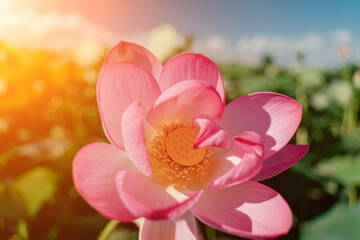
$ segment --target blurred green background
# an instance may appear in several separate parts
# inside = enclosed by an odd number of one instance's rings
[[[4,44],[0,44],[0,81],[0,131],[1,141],[0,164],[0,239],[95,239],[99,236],[103,239],[136,239],[138,235],[136,226],[132,224],[109,222],[88,206],[76,192],[73,186],[71,166],[74,155],[82,146],[95,141],[108,142],[102,130],[96,102],[96,80],[106,51],[95,61],[85,66],[71,56],[65,54],[12,48]],[[292,142],[299,144],[311,144],[310,152],[290,170],[263,182],[276,190],[287,200],[293,211],[294,223],[289,234],[280,239],[360,239],[360,207],[357,199],[360,183],[360,134],[358,126],[359,120],[360,82],[360,67],[344,60],[342,68],[327,70],[313,70],[303,67],[306,55],[298,51],[293,56],[297,62],[296,68],[290,69],[277,66],[270,56],[265,56],[257,67],[234,63],[217,63],[224,80],[228,102],[240,96],[257,91],[272,91],[282,93],[295,99],[301,103],[303,108],[303,116],[301,124]],[[214,230],[199,223],[204,239],[240,239]],[[181,51],[191,50],[192,38],[188,38],[174,51],[168,53],[170,57]]]

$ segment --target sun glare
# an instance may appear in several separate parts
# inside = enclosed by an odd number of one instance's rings
[[[19,5],[19,1],[17,0],[0,0],[0,11],[6,11],[13,10]]]

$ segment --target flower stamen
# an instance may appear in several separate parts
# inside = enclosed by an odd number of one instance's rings
[[[176,124],[174,123],[170,125],[165,125],[160,128],[153,139],[149,143],[148,149],[153,170],[153,177],[161,183],[176,187],[195,187],[207,179],[214,165],[211,159],[215,152],[210,148],[200,148],[194,149],[193,146],[198,135],[199,129],[182,124]]]
[[[169,133],[166,139],[166,148],[168,153],[173,160],[179,164],[186,166],[192,166],[202,161],[206,151],[206,148],[200,148],[194,149],[193,146],[195,141],[197,137],[198,131],[193,128],[178,128]]]

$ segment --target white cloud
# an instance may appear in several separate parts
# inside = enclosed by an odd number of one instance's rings
[[[236,48],[241,55],[245,53],[260,54],[265,54],[268,52],[281,50],[289,50],[290,46],[290,43],[288,39],[279,37],[280,36],[275,36],[255,35],[257,36],[250,37],[244,36],[246,37],[242,37],[238,40]]]
[[[82,50],[78,46],[87,43],[96,43],[99,50],[113,46],[120,40],[134,42],[150,48],[154,50],[158,49],[162,50],[157,55],[166,55],[167,49],[174,49],[184,37],[179,35],[176,28],[170,25],[163,25],[147,32],[141,32],[134,34],[115,33],[110,30],[95,24],[77,13],[66,13],[51,12],[44,14],[38,14],[30,10],[20,12],[4,12],[0,14],[0,41],[15,47],[50,50],[51,51]],[[232,60],[254,64],[259,63],[265,54],[271,55],[277,63],[288,66],[292,66],[296,63],[295,54],[298,50],[304,51],[306,64],[312,67],[331,67],[340,65],[340,61],[336,52],[340,44],[347,44],[352,50],[352,56],[355,58],[360,49],[350,32],[344,28],[324,34],[310,33],[292,37],[273,35],[240,36],[235,42],[221,35],[199,36],[195,39],[193,49],[208,56],[211,60],[222,62]],[[94,60],[100,54],[94,54]]]
[[[303,50],[307,49],[312,50],[317,50],[322,48],[324,44],[322,37],[316,34],[308,34],[299,38],[299,40],[295,41],[295,48],[299,49],[303,49]]]
[[[282,64],[286,63],[287,65],[295,63],[295,54],[297,50],[316,52],[323,48],[324,43],[322,37],[316,34],[306,34],[296,38],[290,38],[274,35],[272,36],[266,35],[244,36],[240,37],[236,43],[231,43],[231,41],[221,36],[213,35],[197,40],[194,47],[196,51],[198,51],[211,57],[218,61],[224,61],[236,60],[252,64],[256,64],[260,62],[264,55],[270,55],[274,57],[276,61]]]
[[[206,40],[204,44],[212,51],[217,52],[224,51],[226,48],[228,44],[225,38],[220,36],[214,35],[212,36],[211,36],[207,39]]]
[[[55,12],[51,12],[40,15],[30,10],[26,10],[28,11],[3,13],[0,16],[0,41],[16,47],[40,49],[44,49],[54,51],[61,51],[73,48],[86,39],[94,39],[106,45],[112,45],[119,39],[110,31],[92,23],[77,13],[73,13],[63,14]]]
[[[50,12],[43,14],[39,14],[31,10],[17,12],[5,13],[0,13],[0,43],[3,42],[10,46],[29,49],[41,49],[54,52],[67,51],[75,52],[75,60],[82,65],[88,65],[96,61],[102,55],[106,48],[110,48],[121,40],[137,43],[148,48],[161,59],[166,58],[178,48],[181,42],[181,37],[177,32],[176,28],[168,24],[161,25],[147,32],[140,32],[131,34],[121,33],[116,34],[111,30],[93,23],[78,13],[68,13]]]
[[[265,54],[272,56],[276,63],[287,66],[294,66],[296,63],[296,51],[302,51],[305,55],[305,63],[310,67],[319,68],[340,66],[341,62],[337,54],[338,45],[344,44],[348,45],[352,48],[353,56],[356,57],[356,53],[360,50],[353,39],[352,35],[348,30],[340,29],[325,34],[311,33],[303,34],[296,37],[290,37],[275,35],[268,35],[240,36],[236,42],[232,42],[224,37],[213,35],[205,37],[195,42],[195,50],[209,56],[216,61],[233,60],[243,62],[250,64],[259,64]]]
[[[344,29],[339,29],[341,30],[336,30],[331,33],[331,36],[334,42],[338,44],[350,44],[353,40],[352,35],[349,31]]]
[[[194,51],[199,52],[217,61],[226,61],[230,59],[232,55],[233,47],[230,42],[225,37],[218,35],[210,35],[212,36],[203,37],[199,37],[195,39],[193,46]]]
[[[295,54],[298,50],[303,51],[311,60],[312,56],[310,55],[317,55],[321,50],[324,46],[324,42],[322,37],[316,34],[306,34],[296,38],[292,38],[279,36],[275,36],[259,35],[251,37],[241,37],[237,42],[236,46],[237,54],[237,58],[243,61],[256,62],[258,63],[262,58],[265,54],[272,56],[277,62],[281,64],[290,65],[295,64]]]

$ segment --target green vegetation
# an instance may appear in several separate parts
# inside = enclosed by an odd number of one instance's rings
[[[84,67],[79,66],[68,56],[36,51],[15,50],[0,44],[0,54],[6,61],[0,61],[0,136],[1,140],[0,161],[0,239],[92,239],[108,237],[108,239],[137,239],[138,233],[137,227],[132,224],[110,222],[87,205],[74,189],[72,181],[72,160],[75,154],[82,146],[95,141],[108,142],[102,130],[96,102],[96,79],[102,63]],[[301,61],[295,69],[284,69],[272,63],[269,57],[259,67],[252,67],[236,64],[218,64],[225,82],[227,98],[228,102],[243,95],[258,91],[272,91],[282,93],[299,101],[303,108],[303,118],[293,143],[311,145],[309,153],[297,164],[289,170],[263,183],[277,190],[287,200],[293,211],[294,217],[294,224],[289,234],[280,239],[359,239],[359,207],[358,196],[360,185],[360,133],[359,129],[360,73],[357,66],[346,64],[339,70],[313,70],[303,67]],[[234,239],[235,237],[207,228],[200,224],[203,236],[210,238]]]

